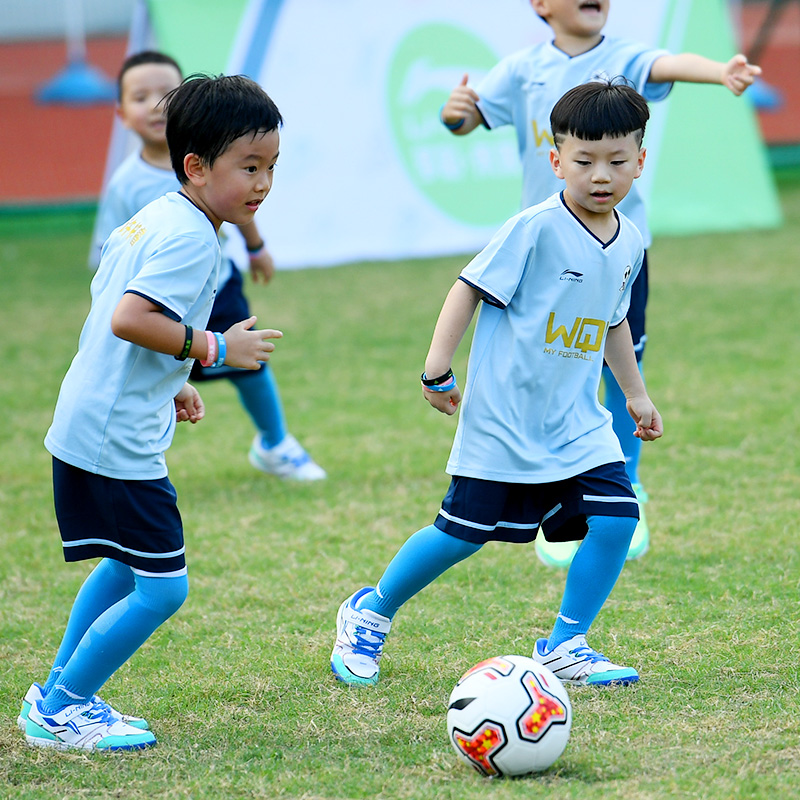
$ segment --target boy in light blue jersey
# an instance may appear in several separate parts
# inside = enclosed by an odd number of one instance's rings
[[[626,315],[632,285],[643,259],[642,238],[634,224],[615,210],[641,172],[646,154],[641,145],[648,114],[646,101],[632,88],[606,81],[586,83],[568,92],[554,107],[550,120],[556,143],[550,157],[555,175],[566,183],[565,190],[511,218],[463,271],[448,295],[436,325],[422,378],[423,395],[438,410],[452,415],[463,399],[450,366],[455,352],[481,300],[471,351],[464,399],[447,470],[454,477],[435,522],[409,538],[374,587],[361,588],[340,606],[331,665],[336,678],[351,685],[376,684],[384,641],[394,615],[405,602],[450,567],[479,550],[486,541],[527,543],[543,535],[550,541],[582,541],[567,576],[563,600],[551,635],[536,642],[532,655],[566,682],[596,685],[625,684],[639,680],[635,669],[616,665],[588,645],[584,637],[620,575],[639,513],[609,412],[598,403],[598,390],[604,356],[625,394],[638,437],[650,441],[663,435],[660,416],[648,397],[637,366]]]
[[[554,137],[548,125],[549,113],[559,98],[569,89],[582,83],[622,75],[649,101],[665,100],[675,81],[722,84],[739,96],[761,71],[739,54],[722,64],[691,53],[674,54],[631,41],[603,36],[610,0],[531,0],[532,9],[553,29],[554,38],[504,58],[472,89],[466,74],[442,108],[441,120],[455,135],[467,135],[481,124],[490,129],[512,124],[515,128],[523,170],[522,207],[534,205],[558,190],[558,182],[548,160]],[[608,369],[604,370],[605,404],[613,414],[614,428],[625,454],[627,471],[642,506],[641,518],[631,544],[628,558],[642,557],[649,547],[649,531],[642,507],[647,497],[638,473],[641,442],[635,435],[626,408],[625,397]],[[647,255],[645,251],[644,265],[633,287],[628,317],[639,367],[646,346],[645,313],[648,290]],[[640,229],[646,250],[652,243],[642,199],[635,184],[619,208]],[[574,544],[537,540],[537,553],[545,563],[566,567],[575,553]]]
[[[129,155],[111,176],[98,208],[90,265],[96,267],[103,244],[113,230],[123,224],[145,205],[168,192],[179,190],[179,184],[171,167],[165,132],[162,97],[181,83],[181,70],[173,58],[157,51],[144,51],[128,56],[117,78],[119,97],[118,114],[124,125],[139,136],[142,149]],[[245,371],[227,367],[212,369],[195,362],[190,376],[194,382],[226,378],[231,381],[256,430],[248,455],[251,464],[259,470],[289,481],[315,481],[327,478],[326,474],[288,430],[277,382],[268,364],[255,371]],[[250,316],[250,308],[243,291],[243,276],[237,264],[241,260],[236,241],[243,237],[248,255],[250,273],[254,281],[269,282],[274,274],[274,264],[254,220],[240,227],[223,224],[220,235],[223,256],[219,284],[209,323],[215,329],[224,330],[237,321]]]
[[[217,289],[221,258],[218,231],[223,221],[247,225],[270,190],[278,152],[281,117],[274,103],[258,85],[243,77],[208,78],[196,75],[179,86],[167,99],[169,153],[181,188],[148,204],[108,237],[91,289],[92,303],[74,358],[63,381],[45,445],[53,456],[54,502],[66,561],[102,559],[79,590],[49,676],[43,685],[34,683],[26,694],[18,721],[30,745],[67,750],[134,750],[157,743],[144,718],[124,716],[96,696],[101,687],[184,602],[188,589],[182,523],[164,457],[178,421],[198,422],[205,414],[199,394],[187,381],[193,360],[254,370],[269,358],[280,331],[254,329],[255,316],[238,322],[223,333],[205,330]]]

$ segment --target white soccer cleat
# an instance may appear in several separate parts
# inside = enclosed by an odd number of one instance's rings
[[[289,481],[308,482],[322,480],[328,476],[325,470],[317,464],[299,443],[292,434],[287,434],[279,444],[271,448],[264,448],[261,442],[261,435],[256,435],[251,446],[248,457],[252,466],[265,473],[272,474]]]
[[[379,664],[385,639],[391,627],[391,620],[370,610],[359,610],[355,608],[357,601],[366,594],[373,591],[373,587],[364,587],[342,603],[337,614],[337,638],[331,656],[331,669],[338,680],[351,685],[375,685],[379,680]]]
[[[27,743],[32,746],[66,750],[75,749],[106,752],[144,749],[156,745],[155,737],[151,732],[132,727],[113,714],[105,704],[92,702],[71,705],[50,716],[41,710],[41,701],[37,701],[30,706],[25,731]]]
[[[34,682],[27,691],[23,699],[20,712],[17,719],[17,724],[21,731],[25,732],[28,717],[31,706],[38,700],[42,700],[44,696],[42,692],[42,688],[40,684]],[[139,717],[123,714],[118,711],[95,695],[92,699],[92,702],[108,708],[113,715],[121,719],[125,723],[141,730],[149,730],[149,723],[144,719]]]
[[[578,635],[557,646],[551,651],[547,651],[547,639],[543,638],[537,640],[532,656],[534,660],[545,666],[565,684],[602,686],[631,684],[640,680],[636,669],[615,665],[602,654],[594,650],[588,645],[584,636]]]

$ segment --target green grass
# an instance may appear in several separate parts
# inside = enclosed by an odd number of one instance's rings
[[[147,716],[160,742],[149,752],[105,757],[30,750],[14,725],[20,699],[31,680],[45,678],[74,596],[90,564],[64,565],[52,509],[49,457],[41,444],[88,306],[87,248],[92,217],[77,212],[59,222],[46,218],[3,226],[0,247],[4,292],[0,299],[3,339],[0,452],[0,796],[22,798],[483,798],[735,798],[794,796],[800,783],[800,730],[797,525],[800,509],[797,298],[800,285],[800,182],[789,180],[781,188],[787,223],[781,230],[658,240],[650,251],[652,279],[647,366],[649,388],[665,419],[665,438],[646,447],[642,471],[650,496],[651,552],[628,566],[592,630],[592,643],[642,672],[642,683],[625,690],[571,691],[575,719],[570,745],[552,769],[536,779],[487,782],[457,761],[445,736],[446,701],[455,679],[475,661],[493,655],[530,652],[534,639],[549,632],[563,586],[563,573],[543,568],[530,547],[494,544],[445,575],[402,609],[387,647],[381,684],[372,691],[351,690],[334,682],[328,664],[337,606],[354,589],[374,580],[408,534],[432,521],[449,480],[443,470],[456,422],[434,412],[420,397],[418,377],[441,301],[466,259],[453,258],[280,273],[271,287],[248,290],[260,323],[285,330],[273,361],[291,429],[331,474],[323,486],[289,486],[252,471],[245,458],[252,431],[229,385],[201,386],[208,412],[200,426],[181,425],[168,458],[185,524],[191,587],[188,603],[105,686],[102,695],[122,709]],[[455,371],[463,377],[467,347],[462,345]]]

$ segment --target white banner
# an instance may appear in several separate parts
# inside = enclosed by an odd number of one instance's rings
[[[478,251],[504,220],[519,209],[521,169],[513,128],[490,132],[480,129],[465,137],[454,137],[438,122],[438,109],[466,71],[473,85],[505,55],[552,35],[550,30],[523,0],[466,3],[460,0],[336,0],[251,0],[227,71],[249,71],[268,91],[285,117],[280,156],[272,192],[258,218],[277,263],[283,268]],[[615,0],[607,27],[608,34],[632,36],[652,44],[657,41],[666,0],[649,0],[645,15],[638,0]],[[260,58],[258,75],[252,72]]]

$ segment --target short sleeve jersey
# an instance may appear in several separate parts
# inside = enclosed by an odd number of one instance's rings
[[[448,474],[502,482],[530,484],[548,483],[571,477],[603,464],[624,460],[609,414],[598,401],[604,346],[609,328],[622,323],[628,310],[631,284],[640,270],[644,252],[640,232],[620,213],[617,234],[605,244],[592,234],[566,206],[561,193],[512,217],[462,272],[459,278],[479,291],[483,297],[471,347],[467,380],[455,438],[447,467]]]
[[[104,242],[114,229],[124,224],[147,204],[169,192],[178,192],[181,186],[173,171],[153,166],[144,160],[139,152],[134,152],[127,157],[114,172],[107,186],[99,204],[90,260],[91,267],[97,267]],[[223,263],[219,284],[221,287],[230,277],[230,264]],[[226,237],[221,234],[220,239],[226,258],[230,258],[235,262],[239,260],[225,247]],[[234,227],[224,222],[223,230],[227,232]]]
[[[180,362],[170,355],[158,353],[116,337],[111,330],[111,317],[124,293],[133,292],[153,302],[169,317],[201,331],[206,328],[217,286],[221,256],[216,230],[205,214],[185,197],[173,191],[147,205],[122,226],[114,230],[104,246],[99,267],[91,285],[92,305],[80,336],[79,347],[61,386],[52,424],[44,441],[48,450],[59,459],[83,470],[119,479],[157,479],[167,475],[165,452],[171,443],[176,423],[174,398],[188,378],[192,359]]]
[[[126,222],[147,204],[171,191],[178,192],[180,185],[174,172],[156,167],[144,161],[139,152],[130,154],[113,173],[99,204],[92,254],[92,261],[95,266],[99,263],[101,250],[106,240],[113,230]]]
[[[648,78],[654,61],[668,51],[649,49],[638,43],[605,36],[593,49],[576,56],[569,56],[549,42],[541,43],[507,57],[499,62],[475,88],[480,98],[478,106],[489,129],[511,124],[515,128],[523,171],[522,208],[528,207],[540,202],[563,187],[563,183],[555,176],[549,162],[549,153],[554,143],[550,127],[550,114],[557,101],[570,89],[587,82],[624,76],[647,101],[657,101],[666,98],[672,87],[671,83],[649,83]],[[642,234],[646,248],[651,241],[642,199],[635,184],[618,208],[634,222]]]

